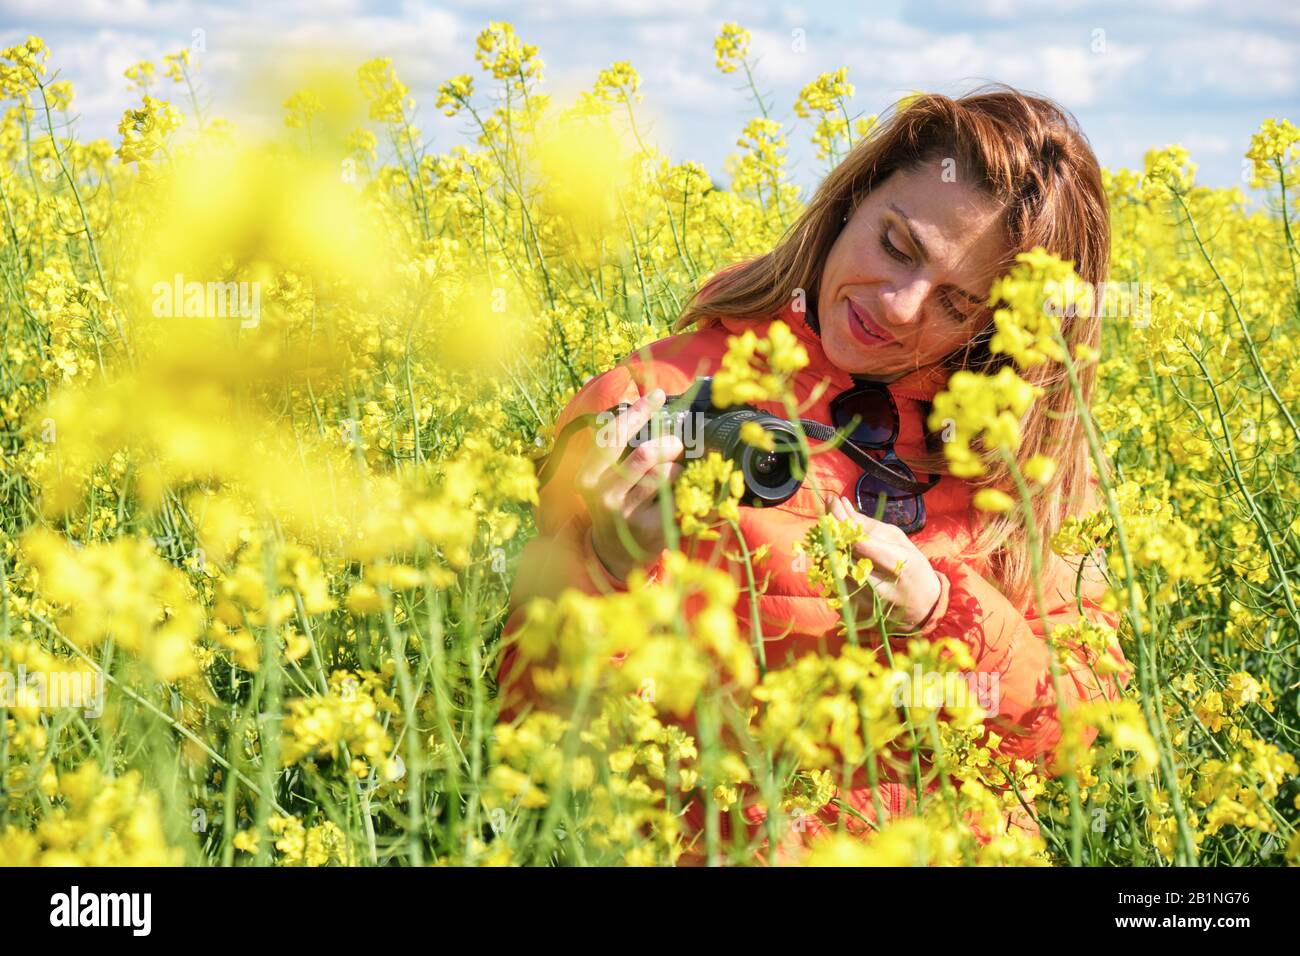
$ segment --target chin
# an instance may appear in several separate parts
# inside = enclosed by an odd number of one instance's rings
[[[841,326],[837,326],[826,350],[827,358],[837,367],[852,375],[893,375],[905,370],[900,364],[901,355],[885,356],[861,343],[846,329]]]

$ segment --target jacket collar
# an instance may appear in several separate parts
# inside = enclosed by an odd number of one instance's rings
[[[767,323],[778,318],[787,325],[805,348],[809,358],[809,364],[806,371],[819,379],[824,377],[830,379],[833,392],[850,388],[854,383],[853,376],[832,363],[824,351],[819,332],[814,330],[806,310],[796,310],[793,301],[775,315],[765,320],[763,331],[755,329],[756,334],[764,334]],[[888,384],[889,391],[897,398],[907,398],[919,401],[931,401],[937,393],[946,387],[951,371],[941,363],[917,369]],[[739,335],[756,325],[754,318],[738,316],[721,316],[721,325],[733,334]]]

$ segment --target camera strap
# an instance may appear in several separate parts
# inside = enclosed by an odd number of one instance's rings
[[[805,419],[799,419],[803,429],[808,436],[823,441],[835,443],[836,448],[853,462],[884,483],[907,495],[921,494],[933,487],[941,480],[943,475],[932,473],[927,481],[919,482],[908,478],[873,458],[865,451],[846,438],[832,427],[816,421]]]

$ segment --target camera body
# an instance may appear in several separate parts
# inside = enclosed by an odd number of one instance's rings
[[[706,457],[711,450],[733,462],[744,477],[744,491],[740,503],[754,507],[769,507],[783,503],[797,493],[806,470],[796,430],[787,420],[746,405],[718,409],[714,406],[711,395],[712,377],[698,377],[688,391],[667,397],[663,406],[629,441],[622,458],[640,444],[669,433],[674,434],[683,442],[685,459]],[[747,422],[755,422],[772,436],[774,449],[767,451],[749,444],[741,438],[741,429]],[[623,404],[610,411],[616,415],[628,406]]]

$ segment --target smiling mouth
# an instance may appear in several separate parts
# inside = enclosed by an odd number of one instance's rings
[[[852,300],[847,300],[852,329],[857,337],[871,344],[894,344],[897,340],[877,332]]]

